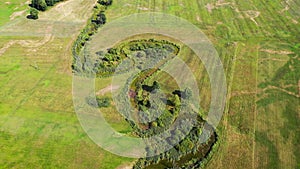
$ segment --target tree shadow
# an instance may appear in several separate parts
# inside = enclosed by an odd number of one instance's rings
[[[152,92],[153,91],[153,87],[148,85],[142,85],[142,89],[148,92]]]
[[[28,19],[37,20],[39,18],[35,18],[31,15],[27,15],[26,18]]]

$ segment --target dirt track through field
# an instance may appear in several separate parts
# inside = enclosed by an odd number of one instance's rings
[[[58,35],[63,36],[65,29],[71,29],[67,26],[77,27],[77,29],[69,31],[77,32],[83,27],[79,25],[83,25],[90,15],[92,7],[98,2],[91,0],[86,0],[90,2],[82,0],[69,0],[58,4],[48,11],[40,13],[39,19],[35,21],[33,20],[25,19],[25,11],[16,12],[10,16],[11,21],[8,25],[4,27],[0,27],[0,36],[2,32],[5,37],[5,32],[8,32],[9,37],[15,30],[18,35],[20,31],[25,36],[30,35],[35,36],[41,36],[42,40],[11,40],[5,44],[0,50],[0,57],[13,45],[17,44],[23,47],[28,48],[38,48],[51,41]],[[24,15],[24,17],[15,19],[18,15]],[[63,24],[60,26],[59,24]],[[61,28],[62,29],[56,29]]]
[[[100,90],[95,94],[98,95],[103,95],[109,92],[112,92],[120,88],[118,87],[120,86],[116,86],[110,85]]]
[[[53,37],[51,33],[52,27],[49,26],[47,30],[46,29],[46,34],[42,40],[12,40],[10,41],[6,44],[0,50],[0,56],[4,54],[8,48],[15,44],[21,45],[22,47],[31,48],[37,48],[53,40]]]
[[[35,49],[41,48],[44,45],[52,42],[56,38],[63,37],[69,39],[67,45],[63,47],[63,58],[57,60],[41,78],[37,80],[36,84],[32,86],[28,86],[28,89],[21,100],[17,103],[11,112],[11,116],[26,103],[29,98],[33,95],[38,88],[39,84],[46,78],[51,71],[59,65],[63,64],[65,67],[64,73],[69,74],[71,71],[69,65],[71,58],[72,60],[71,52],[71,48],[73,41],[77,36],[79,32],[85,25],[86,20],[90,17],[92,13],[92,9],[96,2],[95,0],[68,0],[57,5],[52,8],[48,11],[41,13],[38,20],[29,20],[24,17],[11,20],[9,23],[2,27],[0,27],[0,36],[14,36],[21,37],[19,40],[11,40],[6,43],[0,50],[0,59],[11,46],[15,45],[19,45],[25,48],[29,48],[28,53],[35,52]],[[30,37],[34,37],[42,40],[24,40],[21,36]]]

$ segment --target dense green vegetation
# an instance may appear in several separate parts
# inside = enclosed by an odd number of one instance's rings
[[[36,19],[40,18],[38,16],[39,12],[37,11],[46,11],[49,7],[53,6],[57,3],[62,1],[66,1],[64,0],[31,0],[31,3],[28,5],[31,7],[30,11],[30,15],[27,16],[28,19]]]
[[[98,0],[98,3],[102,5],[108,6],[112,5],[112,0]]]
[[[87,24],[83,30],[81,32],[74,43],[72,47],[73,58],[72,71],[76,73],[83,72],[88,72],[88,67],[92,67],[94,65],[90,65],[89,58],[84,58],[80,57],[80,53],[82,52],[83,48],[92,35],[96,33],[97,29],[106,23],[106,17],[104,11],[105,13],[106,6],[100,4],[100,0],[98,2],[94,8],[93,14],[91,18],[89,19]]]
[[[190,130],[185,138],[179,138],[181,132],[185,133],[187,129],[184,124],[193,122],[185,117],[185,120],[176,123],[182,124],[183,131],[177,130],[173,130],[169,131],[169,143],[177,146],[164,153],[150,158],[140,159],[134,166],[134,168],[157,168],[156,164],[171,167],[177,166],[186,167],[200,166],[202,161],[206,158],[217,140],[217,136],[211,127],[207,128],[212,134],[205,137],[210,137],[206,143],[200,143],[199,139],[202,135],[202,129],[205,122],[198,112],[194,112],[190,106],[189,100],[192,96],[192,91],[188,88],[181,90],[175,90],[170,93],[161,89],[159,82],[154,81],[149,85],[149,79],[154,78],[163,66],[170,60],[179,54],[180,50],[180,46],[166,40],[142,39],[122,42],[114,47],[103,51],[96,52],[97,58],[91,58],[90,55],[83,57],[81,73],[87,73],[92,72],[97,74],[99,78],[110,76],[114,73],[121,74],[131,69],[137,69],[141,71],[133,80],[134,81],[127,85],[130,89],[124,88],[116,99],[120,102],[125,101],[125,98],[129,92],[131,104],[136,110],[134,114],[130,114],[137,122],[126,119],[132,128],[133,135],[140,137],[148,137],[153,136],[165,131],[173,125],[177,119],[181,119],[179,113],[180,110],[186,114],[193,113],[197,114],[197,124]],[[126,66],[125,70],[117,68],[123,59],[129,59],[132,64]],[[97,103],[92,100],[92,98],[88,98],[88,103],[92,106],[97,107]],[[151,94],[157,94],[160,99],[155,101],[151,99]],[[152,147],[157,145],[149,145],[148,153],[151,156]],[[162,112],[159,117],[154,118],[158,111]],[[164,93],[165,97],[158,93]],[[98,105],[100,105],[97,97]],[[179,144],[174,144],[179,141]],[[175,135],[174,139],[172,135]],[[159,168],[164,168],[160,166]]]
[[[199,138],[203,135],[202,129],[205,122],[199,114],[197,118],[197,123],[184,138],[180,138],[180,132],[184,132],[186,129],[184,125],[193,121],[186,118],[181,128],[183,131],[179,130],[173,130],[169,131],[170,138],[167,141],[175,147],[159,155],[153,157],[149,157],[141,159],[135,164],[133,168],[138,169],[145,168],[153,168],[157,169],[162,168],[183,167],[190,168],[199,166],[203,160],[207,157],[212,147],[216,141],[216,133],[214,133],[213,129],[207,129],[214,134],[207,136],[211,138],[205,143],[200,143]],[[137,135],[141,137],[149,137],[165,131],[171,127],[179,117],[179,111],[186,113],[191,113],[191,108],[189,108],[188,103],[184,98],[179,96],[178,91],[167,95],[166,101],[167,107],[157,119],[150,122],[141,124],[131,123],[132,126]],[[134,100],[137,105],[138,113],[139,111],[138,118],[147,121],[150,116],[161,109],[160,105],[156,106],[151,105],[151,101],[149,99],[149,93],[154,90],[152,89],[159,90],[157,82],[155,81],[152,86],[142,87],[136,87],[136,93],[139,93],[135,96]],[[152,149],[156,146],[150,144],[147,150],[148,155],[152,154]],[[175,143],[180,140],[179,144]],[[179,93],[185,93],[184,91]],[[174,137],[171,137],[172,133]],[[135,85],[142,86],[137,84]]]
[[[38,15],[39,11],[37,9],[33,8],[31,8],[30,11],[30,16],[29,14],[28,18],[33,19],[38,19]]]
[[[52,6],[59,2],[64,1],[65,0],[32,0],[30,6],[38,10],[42,11],[46,11],[48,7]]]

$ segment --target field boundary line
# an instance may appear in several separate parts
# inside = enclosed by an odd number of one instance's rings
[[[252,163],[253,169],[257,168],[255,166],[255,158],[256,144],[255,140],[256,126],[257,110],[257,106],[258,96],[257,98],[258,92],[258,79],[259,63],[259,46],[257,47],[256,60],[256,75],[255,79],[256,77],[255,84],[256,82],[255,88],[255,92],[256,92],[254,101],[255,101],[254,107],[253,120],[253,144],[252,142],[253,150],[252,154],[253,158],[252,156],[253,160]]]
[[[228,115],[230,106],[231,94],[234,77],[236,64],[238,50],[239,48],[239,42],[236,42],[235,45],[236,45],[234,53],[232,60],[232,65],[231,70],[229,74],[229,78],[227,90],[226,103],[226,104],[223,117],[224,117],[224,133],[226,133],[224,137],[224,139],[226,139],[228,136]],[[227,141],[225,140],[224,149],[227,150]],[[221,157],[223,160],[223,155]]]

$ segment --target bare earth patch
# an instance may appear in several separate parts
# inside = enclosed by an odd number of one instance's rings
[[[103,95],[109,92],[112,92],[120,88],[118,87],[120,86],[116,86],[111,85],[107,86],[107,87],[100,90],[95,94],[98,95]]]
[[[228,6],[229,5],[234,6],[234,3],[230,2],[225,2],[225,0],[218,0],[218,1],[213,4],[214,3],[209,3],[205,6],[207,9],[209,13],[211,13],[213,9],[217,9],[224,6]]]
[[[261,49],[260,51],[272,54],[286,55],[291,54],[295,54],[293,52],[289,51],[277,51],[269,49]]]
[[[212,11],[215,7],[213,4],[209,3],[204,7],[206,7],[209,13],[213,12]]]
[[[284,89],[276,86],[270,86],[272,85],[268,86],[267,88],[263,89],[263,93],[264,92],[268,90],[278,90],[282,92],[286,93],[297,98],[300,98],[300,91],[299,94],[294,93]]]
[[[29,48],[37,48],[53,40],[53,37],[51,33],[52,28],[50,27],[48,27],[46,31],[47,31],[47,33],[42,40],[12,40],[10,41],[6,44],[0,49],[0,56],[5,53],[7,49],[11,47],[12,45],[17,44],[18,44],[24,47]]]
[[[132,163],[130,164],[124,164],[117,167],[116,169],[132,169],[132,168],[134,164]]]
[[[145,11],[149,10],[149,8],[143,7],[138,7],[139,10]]]
[[[256,18],[260,15],[260,12],[258,11],[248,10],[250,11],[244,11],[245,14],[248,19],[249,17],[251,21],[252,20],[257,26],[258,24],[255,19]]]

